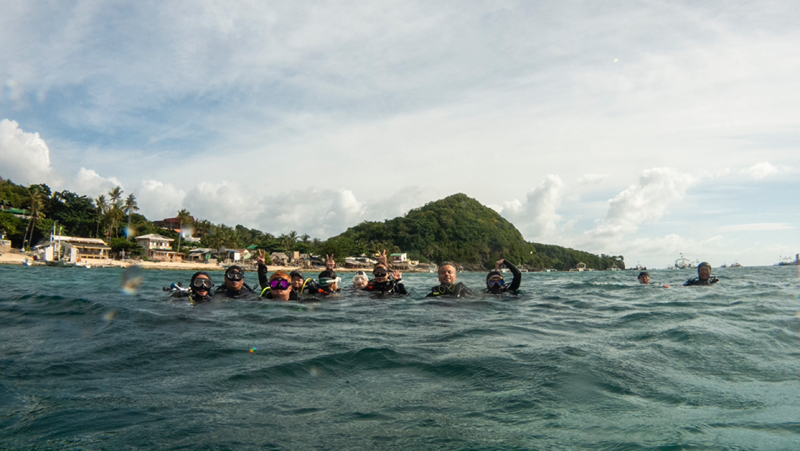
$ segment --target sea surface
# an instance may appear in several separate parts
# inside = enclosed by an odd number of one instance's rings
[[[636,272],[523,273],[522,295],[451,300],[423,297],[437,283],[435,274],[405,274],[411,296],[380,299],[349,293],[325,302],[229,301],[192,306],[184,300],[170,300],[161,288],[179,280],[188,286],[190,271],[145,271],[143,287],[136,295],[121,292],[122,269],[100,269],[0,266],[0,449],[215,449],[357,449],[738,450],[800,450],[800,283],[797,267],[762,267],[713,270],[722,281],[716,286],[682,288],[677,285],[696,274],[689,270],[651,271],[651,279],[674,287],[637,286]],[[477,289],[484,285],[485,273],[464,273],[458,279]],[[247,282],[256,282],[256,273],[247,273]],[[212,274],[220,284],[222,272]]]

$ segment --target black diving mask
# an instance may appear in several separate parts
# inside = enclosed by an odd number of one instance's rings
[[[196,278],[192,283],[192,287],[196,290],[204,289],[208,291],[209,290],[213,287],[213,283],[210,279],[204,278]]]
[[[225,277],[230,280],[234,281],[238,281],[243,280],[244,276],[244,274],[238,271],[231,271],[226,273]]]

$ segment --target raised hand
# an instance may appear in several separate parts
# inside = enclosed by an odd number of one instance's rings
[[[332,271],[335,267],[334,253],[330,255],[326,255],[326,268]]]
[[[496,265],[495,270],[500,270],[503,266],[505,262],[505,259],[501,259],[496,262]]]
[[[393,279],[396,281],[401,280],[402,278],[402,273],[399,271],[394,271],[392,274]]]
[[[258,253],[257,262],[259,265],[266,265],[265,255],[265,251],[262,249],[258,249]]]
[[[387,251],[384,249],[381,254],[380,252],[378,258],[379,263],[381,263],[387,266],[388,269],[388,266]]]

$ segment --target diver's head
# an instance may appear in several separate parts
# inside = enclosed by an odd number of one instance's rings
[[[438,276],[440,284],[455,284],[457,279],[456,269],[453,263],[446,262],[439,266],[438,271]]]
[[[354,276],[353,280],[353,284],[355,288],[359,289],[363,289],[368,285],[369,279],[367,275],[364,271],[358,271],[356,275]]]
[[[299,290],[301,289],[305,281],[303,273],[297,270],[290,272],[291,282],[293,288]]]
[[[703,262],[698,265],[698,275],[701,280],[708,280],[710,277],[712,268],[710,264],[707,262]]]
[[[650,276],[648,272],[644,271],[640,272],[637,278],[640,284],[650,285]]]
[[[380,263],[375,266],[373,272],[374,280],[381,283],[388,281],[389,275],[389,270],[386,265]]]
[[[270,276],[270,291],[271,289],[273,299],[289,300],[292,289],[291,278],[289,274],[284,271],[277,271]]]
[[[244,271],[238,266],[235,265],[230,267],[226,270],[225,277],[225,284],[227,288],[234,290],[241,290],[244,285]]]
[[[338,287],[339,279],[334,270],[326,270],[321,272],[319,276],[319,285],[329,292],[337,291],[340,288]]]
[[[490,292],[501,292],[505,282],[501,272],[496,270],[492,270],[487,274],[486,281],[487,287]]]
[[[192,275],[190,284],[190,288],[193,294],[202,297],[208,296],[213,286],[210,276],[205,272],[200,271]]]

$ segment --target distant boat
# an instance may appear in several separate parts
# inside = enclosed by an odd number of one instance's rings
[[[780,262],[775,265],[778,266],[785,266],[796,265],[800,265],[800,254],[796,254],[795,258],[796,259],[792,261],[790,257],[786,257],[782,258]]]
[[[680,257],[680,258],[675,261],[674,269],[691,269],[694,267],[691,261],[685,258],[684,257],[682,253],[681,252]]]
[[[734,262],[728,267],[733,268],[739,268],[743,266],[740,263],[736,262]]]
[[[56,260],[58,261],[47,261],[46,264],[47,266],[56,267],[76,267],[75,263],[72,263],[60,260]]]

